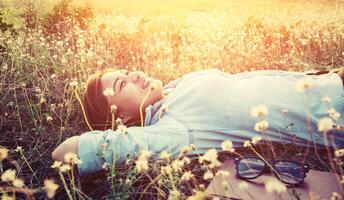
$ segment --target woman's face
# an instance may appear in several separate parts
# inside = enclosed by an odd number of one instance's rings
[[[147,77],[144,73],[140,71],[130,72],[124,70],[120,71],[108,72],[104,73],[101,78],[102,86],[103,91],[108,90],[108,91],[113,89],[113,95],[105,95],[108,101],[109,105],[116,105],[120,113],[128,114],[133,117],[138,117],[140,112],[139,111],[140,105],[147,93],[150,92],[145,101],[143,105],[143,109],[149,105],[153,104],[162,98],[162,89],[163,85],[160,80],[154,79]],[[151,86],[155,87],[151,90]]]

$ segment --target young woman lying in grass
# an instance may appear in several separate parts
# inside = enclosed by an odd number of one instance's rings
[[[344,110],[343,70],[338,73],[329,73],[321,75],[307,75],[306,73],[268,70],[229,74],[216,69],[210,69],[190,73],[163,86],[162,82],[148,77],[142,72],[135,72],[108,70],[90,77],[83,100],[86,113],[91,131],[78,136],[71,137],[58,146],[52,154],[53,159],[63,161],[65,155],[69,152],[76,153],[82,161],[78,166],[79,175],[84,175],[102,171],[103,162],[119,164],[125,162],[127,158],[137,158],[140,150],[149,150],[153,158],[158,158],[159,153],[163,151],[169,152],[172,156],[177,156],[181,148],[192,144],[197,148],[188,154],[201,154],[212,148],[220,151],[222,141],[231,141],[230,148],[242,147],[246,141],[258,136],[263,140],[273,143],[295,144],[302,146],[309,145],[323,147],[327,144],[331,147],[340,148],[344,147],[344,139],[339,134],[339,126],[332,126],[343,124],[342,114]],[[323,136],[326,131],[327,137]]]

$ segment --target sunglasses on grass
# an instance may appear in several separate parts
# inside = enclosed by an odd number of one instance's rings
[[[309,171],[309,167],[300,163],[292,161],[280,160],[273,160],[269,166],[264,160],[258,157],[240,157],[235,159],[236,168],[238,177],[242,179],[254,179],[258,177],[267,172],[272,171],[279,180],[286,184],[295,186],[301,184],[306,176],[307,172]]]

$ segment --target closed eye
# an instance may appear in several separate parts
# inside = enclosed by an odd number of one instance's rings
[[[120,92],[122,90],[124,83],[124,81],[122,81],[120,85]]]

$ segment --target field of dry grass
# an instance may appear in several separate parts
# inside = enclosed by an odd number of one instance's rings
[[[152,162],[149,173],[138,173],[133,162],[118,168],[115,173],[103,173],[102,178],[88,177],[84,184],[88,191],[80,191],[80,180],[73,177],[73,170],[67,169],[63,172],[52,168],[51,152],[66,138],[88,131],[76,96],[81,95],[85,87],[85,81],[89,75],[104,68],[113,67],[130,70],[140,70],[167,83],[186,73],[207,68],[218,68],[229,73],[236,73],[251,70],[276,69],[280,70],[303,71],[314,69],[332,69],[344,66],[344,3],[339,1],[246,1],[207,1],[182,3],[181,1],[155,7],[156,2],[152,0],[145,7],[143,0],[136,4],[113,5],[118,9],[105,9],[101,1],[96,6],[98,11],[84,5],[64,4],[44,12],[40,10],[45,4],[16,1],[14,7],[6,1],[0,3],[0,172],[2,176],[8,168],[15,168],[16,178],[7,173],[11,181],[0,181],[0,192],[3,198],[15,195],[19,199],[44,199],[56,193],[56,199],[72,199],[103,195],[111,199],[143,198],[148,199],[185,199],[193,194],[201,199],[205,188],[210,180],[204,180],[205,167],[192,158],[191,165],[186,157],[180,158],[185,163],[182,170],[169,169],[163,162]],[[188,170],[196,177],[189,183],[185,182],[187,174]],[[44,180],[54,180],[58,187],[51,182]]]

